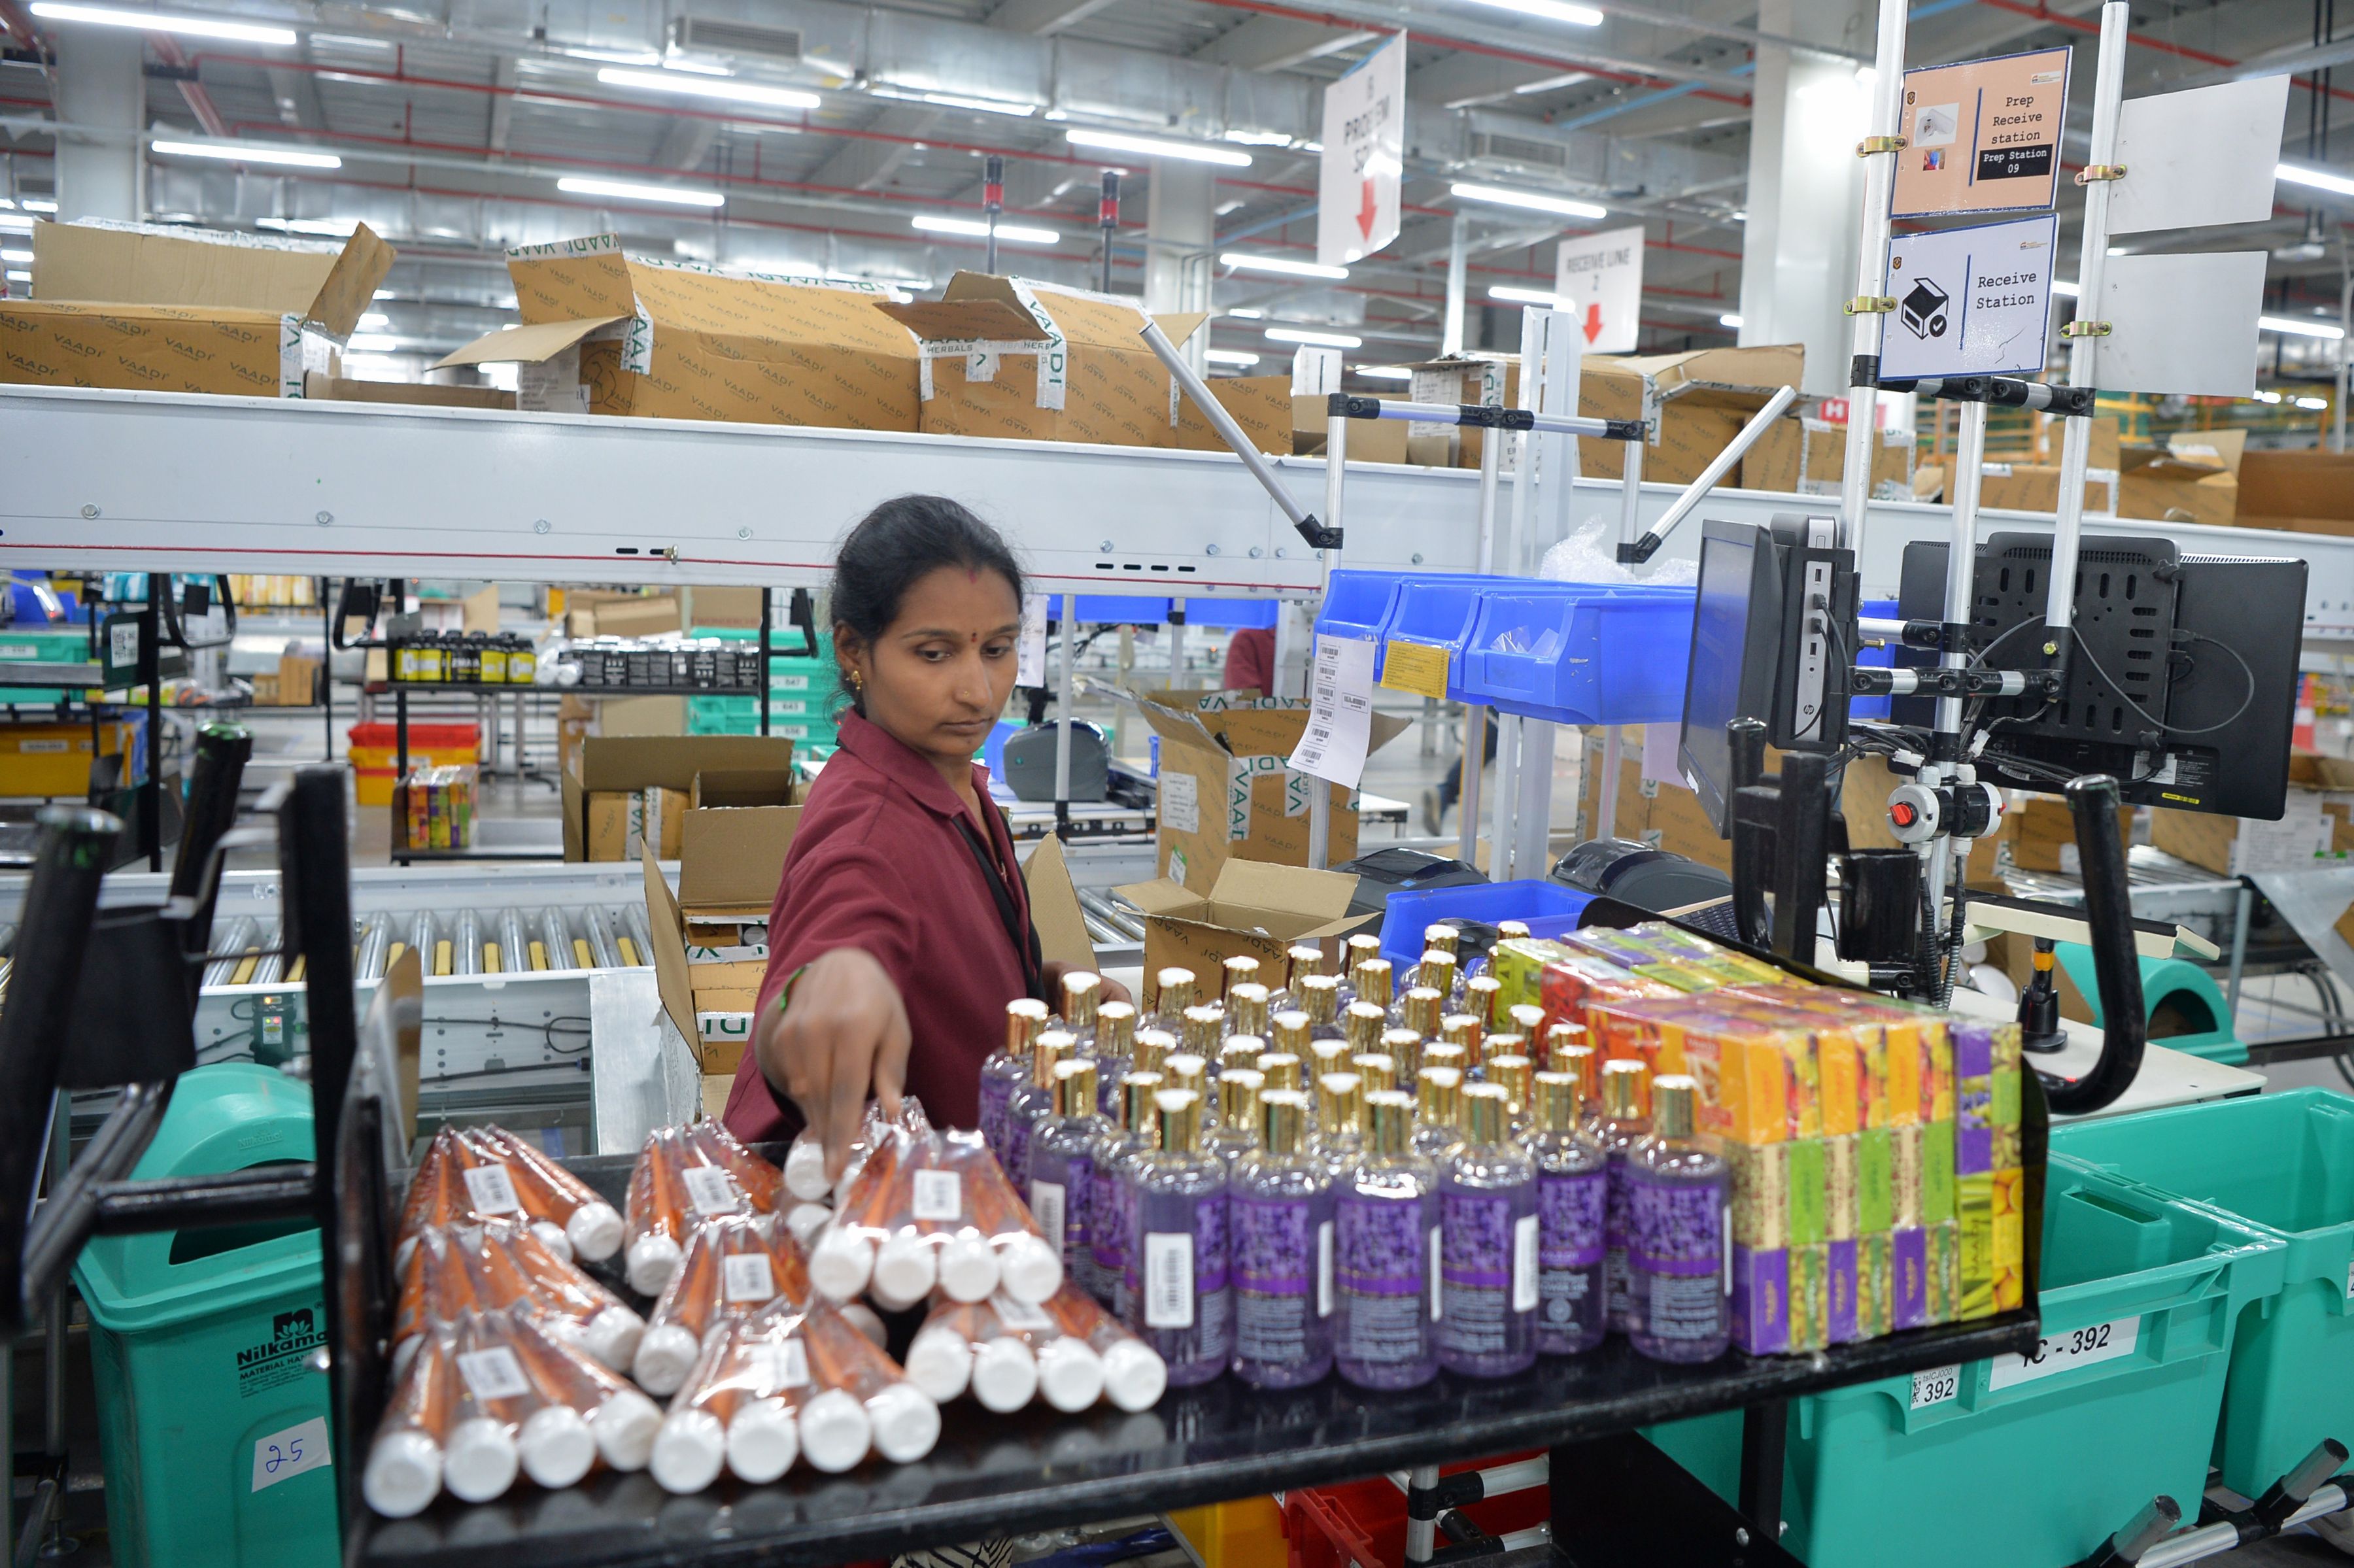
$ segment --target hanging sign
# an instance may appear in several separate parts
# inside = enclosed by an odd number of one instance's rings
[[[1395,238],[1400,229],[1405,100],[1406,35],[1399,33],[1325,89],[1319,192],[1318,264],[1343,267],[1380,250]]]
[[[2064,126],[2070,51],[2063,48],[1906,71],[1900,132],[1906,144],[1897,153],[1891,217],[1901,218],[1964,213],[2048,208],[2053,206],[2060,170],[2060,141]]]
[[[1585,353],[1624,354],[1635,351],[1639,325],[1645,238],[1641,225],[1563,240],[1557,251],[1556,307],[1572,316],[1585,343]]]
[[[1925,376],[2040,374],[2044,369],[2058,219],[2054,213],[2020,219],[1899,236],[1890,240],[1887,291],[1898,304],[1883,329],[1881,374],[1883,382],[1909,381]]]
[[[2147,231],[2269,221],[2291,79],[2285,73],[2126,101],[2119,107],[2115,161],[2126,173],[2111,185],[2107,232],[2113,237]]]

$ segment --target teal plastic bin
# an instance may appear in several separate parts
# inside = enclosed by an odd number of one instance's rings
[[[314,1228],[286,1223],[98,1238],[86,1245],[74,1274],[92,1321],[91,1349],[106,1481],[106,1510],[113,1561],[122,1568],[332,1568],[339,1557],[333,1465],[347,1458],[329,1453],[327,1379],[309,1361],[326,1342],[319,1243]],[[215,1173],[313,1158],[310,1090],[270,1067],[223,1063],[197,1069],[182,1077],[158,1134],[133,1173],[139,1179]]]
[[[2215,1456],[2226,1485],[2246,1496],[2256,1496],[2326,1436],[2354,1445],[2354,1098],[2316,1087],[2053,1127],[2052,1148],[2186,1200],[2206,1204],[2281,1240],[2285,1273],[2281,1292],[2243,1320],[2233,1347]]]
[[[2193,1512],[2201,1495],[2235,1330],[2245,1306],[2276,1293],[2283,1278],[2284,1245],[2259,1228],[2055,1153],[2050,1160],[2045,1199],[2041,1303],[2044,1345],[2036,1364],[2014,1356],[1865,1383],[1792,1402],[1786,1472],[1784,1546],[1813,1568],[1876,1568],[1900,1559],[1911,1568],[2056,1568],[2083,1558],[2155,1495],[2165,1492]],[[1741,1418],[1736,1413],[1647,1430],[1646,1436],[1728,1500],[1734,1497]]]

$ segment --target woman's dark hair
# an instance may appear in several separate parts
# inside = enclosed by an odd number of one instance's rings
[[[882,503],[854,526],[840,546],[830,593],[831,620],[870,647],[896,619],[907,590],[926,575],[945,566],[996,573],[1009,584],[1018,605],[1023,597],[1023,572],[1001,535],[959,502],[934,495],[906,495]],[[860,694],[845,689],[839,694],[854,711],[864,712]]]

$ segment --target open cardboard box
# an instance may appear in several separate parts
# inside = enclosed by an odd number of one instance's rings
[[[1644,357],[1587,356],[1582,361],[1578,412],[1583,417],[1647,420],[1651,428],[1643,460],[1646,482],[1686,483],[1697,477],[1780,387],[1801,385],[1804,367],[1803,344],[1720,348]],[[1580,472],[1588,477],[1620,479],[1624,472],[1624,443],[1597,438],[1579,438]]]
[[[2223,526],[2234,524],[2239,505],[2239,476],[2247,432],[2242,429],[2173,433],[2164,446],[2126,445],[2120,449],[2117,511],[2120,517]]]
[[[1218,377],[1206,383],[1214,397],[1264,454],[1290,455],[1295,451],[1297,440],[1290,376]],[[1191,397],[1181,397],[1175,445],[1183,450],[1225,451],[1229,449]]]
[[[608,797],[595,805],[610,810],[610,800],[657,789],[676,791],[683,800],[692,795],[698,774],[749,770],[777,772],[790,770],[793,743],[786,737],[736,736],[590,736],[582,740],[576,761],[561,778],[565,860],[576,862],[588,858],[591,797]]]
[[[1738,485],[1743,489],[1833,498],[1841,493],[1848,426],[1795,414],[1775,421],[1744,455],[1740,465]],[[1910,429],[1880,429],[1872,467],[1872,494],[1875,499],[1910,500],[1913,496],[1914,439]]]
[[[2354,537],[2354,454],[2305,449],[2301,450],[2252,450],[2243,453],[2238,476],[2239,491],[2236,524],[2243,526]]]
[[[1224,959],[1237,956],[1256,957],[1267,973],[1283,972],[1288,945],[1313,941],[1324,949],[1328,964],[1337,963],[1340,942],[1351,933],[1378,923],[1379,913],[1352,917],[1348,913],[1358,882],[1356,875],[1235,859],[1225,863],[1206,896],[1166,877],[1116,889],[1146,915],[1140,1011],[1149,1012],[1158,1005],[1157,973],[1165,967],[1182,967],[1213,985]]]

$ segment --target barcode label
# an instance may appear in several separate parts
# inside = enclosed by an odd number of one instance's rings
[[[494,1163],[466,1169],[462,1173],[472,1208],[480,1213],[493,1214],[519,1212],[522,1206],[511,1177],[504,1165]]]
[[[723,1260],[723,1288],[725,1299],[729,1303],[764,1303],[778,1295],[772,1266],[768,1255],[762,1253],[728,1254]]]
[[[529,1392],[529,1385],[514,1351],[504,1346],[458,1354],[456,1360],[462,1378],[476,1399],[485,1401],[520,1397]]]
[[[1328,1220],[1320,1223],[1318,1229],[1317,1246],[1317,1311],[1320,1318],[1330,1317],[1333,1309],[1334,1222]]]
[[[138,624],[134,621],[125,620],[111,625],[107,631],[111,662],[122,670],[137,664],[140,650],[140,636]]]
[[[1031,1184],[1031,1207],[1033,1214],[1046,1241],[1059,1255],[1064,1245],[1066,1189],[1064,1184],[1034,1180]]]
[[[780,1341],[757,1341],[748,1347],[753,1372],[769,1392],[807,1386],[811,1381],[805,1345],[799,1338]]]
[[[1147,1234],[1144,1238],[1145,1326],[1156,1329],[1186,1329],[1194,1323],[1193,1237],[1190,1234]]]
[[[1910,1407],[1915,1410],[1954,1400],[1958,1394],[1959,1364],[1949,1364],[1916,1372],[1913,1376]]]
[[[1043,1308],[1035,1305],[1018,1301],[1009,1296],[1001,1293],[992,1299],[992,1308],[1001,1321],[1009,1328],[1026,1332],[1043,1331],[1054,1327],[1053,1319]]]
[[[730,1173],[723,1168],[707,1165],[684,1167],[683,1177],[693,1209],[699,1214],[715,1214],[736,1212],[741,1205],[741,1193]]]
[[[1537,1215],[1530,1214],[1517,1219],[1514,1224],[1511,1284],[1511,1310],[1516,1313],[1534,1311],[1539,1302],[1538,1264],[1539,1223]]]
[[[949,1222],[963,1218],[960,1176],[953,1171],[931,1169],[913,1172],[911,1213],[915,1220],[930,1222]]]
[[[1430,1319],[1436,1322],[1443,1318],[1441,1271],[1442,1251],[1442,1229],[1435,1225],[1428,1233],[1427,1273]]]

